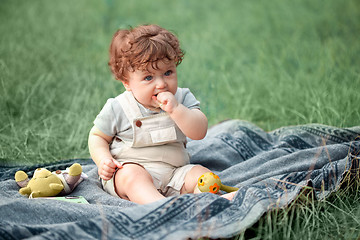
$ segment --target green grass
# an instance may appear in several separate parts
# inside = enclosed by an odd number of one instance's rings
[[[264,215],[256,224],[242,233],[234,239],[238,240],[243,239],[263,240],[280,239],[323,239],[335,240],[340,239],[360,239],[360,209],[358,205],[360,201],[359,177],[354,179],[348,186],[344,187],[337,192],[332,194],[326,199],[319,201],[314,201],[313,195],[308,193],[302,195],[295,201],[285,208],[272,210]]]
[[[147,23],[156,23],[177,33],[186,55],[178,70],[179,86],[190,87],[202,104],[202,109],[212,125],[224,119],[237,118],[251,121],[266,130],[272,130],[282,126],[312,123],[319,123],[341,127],[359,125],[360,79],[360,2],[356,0],[336,1],[293,0],[265,0],[251,1],[237,0],[177,1],[159,0],[126,1],[96,0],[58,1],[36,0],[32,1],[1,0],[0,7],[0,160],[2,165],[20,165],[51,162],[63,159],[89,157],[87,146],[87,136],[93,120],[107,99],[120,93],[123,89],[120,83],[113,79],[107,67],[108,48],[112,35],[117,28]],[[308,206],[309,211],[299,208],[272,213],[261,219],[253,230],[254,238],[267,235],[269,239],[276,239],[280,236],[311,236],[320,240],[326,231],[338,237],[345,227],[340,223],[344,219],[360,219],[360,211],[352,195],[342,194],[331,200]],[[324,220],[323,211],[328,220],[315,224],[318,217]],[[330,229],[339,229],[339,234],[335,233]],[[348,222],[345,226],[354,226]],[[278,226],[284,223],[286,228]]]

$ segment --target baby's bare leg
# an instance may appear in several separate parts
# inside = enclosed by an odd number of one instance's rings
[[[181,189],[180,193],[182,194],[191,193],[196,193],[194,194],[201,193],[201,192],[197,186],[198,181],[199,177],[205,173],[210,172],[212,172],[210,170],[200,165],[196,165],[189,171],[185,177],[185,181],[183,186]],[[236,192],[231,192],[233,193],[227,193],[220,196],[223,197],[229,200],[232,200]]]
[[[196,165],[187,173],[185,177],[184,184],[180,191],[181,194],[192,193],[199,193],[202,192],[198,189],[197,184],[198,180],[200,176],[207,172],[210,172],[210,170],[200,165]]]
[[[118,170],[115,175],[115,189],[117,193],[121,198],[129,200],[136,203],[143,204],[151,203],[164,198],[158,191],[155,187],[151,176],[144,168],[136,164],[125,164],[122,169]]]
[[[235,195],[237,191],[235,191],[233,192],[227,193],[222,195],[221,197],[225,198],[229,200],[232,200]]]

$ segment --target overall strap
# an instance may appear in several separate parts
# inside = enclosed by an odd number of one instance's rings
[[[125,91],[125,92],[117,97],[116,98],[120,104],[123,109],[124,112],[130,123],[132,123],[136,118],[143,117],[143,116],[137,103],[137,102],[134,97],[130,91]]]

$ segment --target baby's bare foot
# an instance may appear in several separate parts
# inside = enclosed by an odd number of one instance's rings
[[[232,200],[235,195],[237,191],[232,192],[221,195],[221,197],[222,197],[229,200]]]

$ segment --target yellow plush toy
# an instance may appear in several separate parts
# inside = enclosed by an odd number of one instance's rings
[[[219,176],[218,176],[212,172],[208,172],[204,174],[198,179],[198,187],[201,192],[210,192],[215,194],[219,192],[221,190],[227,192],[231,192],[239,190],[239,188],[228,186],[222,184],[220,179]]]
[[[69,194],[83,179],[87,177],[83,172],[82,174],[82,168],[80,164],[76,163],[64,171],[59,170],[52,172],[44,168],[39,168],[35,170],[33,177],[30,181],[28,175],[23,171],[17,171],[15,175],[15,180],[20,187],[19,193],[23,195],[29,196],[29,198],[46,197]]]

